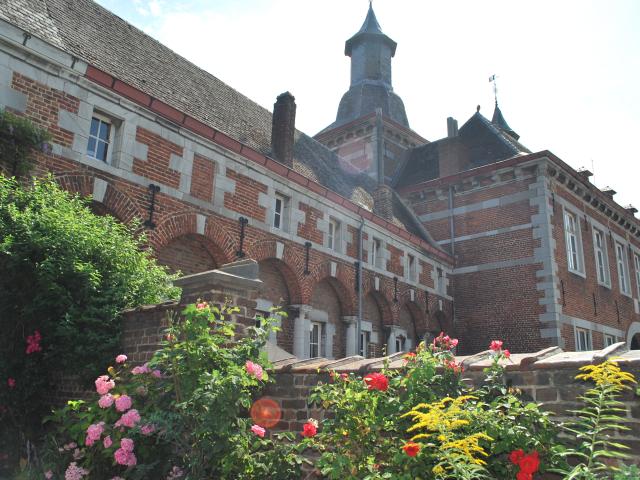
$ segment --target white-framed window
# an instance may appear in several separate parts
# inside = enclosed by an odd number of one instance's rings
[[[91,122],[89,136],[87,146],[87,156],[109,163],[113,141],[113,122],[107,117],[94,112]]]
[[[378,268],[382,268],[383,259],[382,257],[383,251],[382,246],[382,242],[379,238],[372,237],[371,248],[370,262],[374,267]]]
[[[607,347],[614,344],[617,340],[615,336],[613,335],[604,334],[604,347]]]
[[[290,201],[288,197],[280,193],[276,193],[274,201],[273,223],[273,227],[280,230],[284,231],[288,231],[288,219],[289,205]]]
[[[367,359],[369,350],[371,336],[371,332],[367,331],[361,331],[360,334],[359,351],[359,355]]]
[[[329,223],[327,239],[327,247],[332,250],[339,252],[340,246],[340,229],[341,225],[339,221],[334,218],[330,218]]]
[[[405,351],[406,341],[406,340],[405,336],[401,335],[397,335],[395,338],[395,351],[396,353]]]
[[[605,286],[610,287],[610,272],[607,253],[606,238],[603,231],[593,227],[593,236],[595,259],[596,271],[598,283]]]
[[[407,254],[406,269],[406,276],[409,282],[413,282],[417,281],[417,275],[416,260],[415,256],[411,255],[412,254]]]
[[[565,239],[566,245],[568,270],[577,273],[582,273],[584,272],[580,246],[580,221],[576,214],[565,210],[564,215]]]
[[[634,256],[635,271],[636,277],[636,283],[638,298],[640,301],[640,254],[635,253]]]
[[[323,334],[324,324],[319,322],[310,322],[309,352],[309,358],[315,358],[323,356]]]
[[[588,351],[592,350],[592,344],[591,333],[589,330],[581,328],[575,328],[575,332],[576,340],[575,338],[576,346],[576,351]]]
[[[626,250],[626,247],[622,243],[615,241],[616,259],[619,282],[619,286],[620,290],[623,294],[630,295],[631,292],[630,287]]]

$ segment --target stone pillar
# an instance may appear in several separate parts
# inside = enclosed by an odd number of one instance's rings
[[[293,352],[294,356],[300,359],[305,359],[309,358],[309,336],[310,326],[309,311],[313,308],[308,305],[292,305],[291,309],[298,312],[294,319]]]
[[[356,341],[357,329],[357,316],[344,316],[340,318],[346,325],[346,345],[345,352],[347,357],[357,355],[358,353],[358,346]]]

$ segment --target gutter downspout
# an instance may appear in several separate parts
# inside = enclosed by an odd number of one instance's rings
[[[356,355],[360,353],[360,345],[361,331],[363,312],[363,296],[362,288],[363,280],[362,276],[363,272],[363,232],[365,221],[363,217],[361,217],[361,223],[359,229],[358,263],[358,312],[356,334],[356,340],[355,344],[356,348]]]
[[[450,236],[451,234],[450,242],[451,256],[454,256],[455,252],[455,234],[454,211],[454,188],[452,184],[449,188],[449,200],[450,222]]]

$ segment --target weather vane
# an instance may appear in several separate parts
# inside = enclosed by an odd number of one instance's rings
[[[493,84],[494,95],[496,107],[498,105],[497,96],[497,84],[496,80],[497,76],[494,74],[489,77],[489,82],[492,82]]]

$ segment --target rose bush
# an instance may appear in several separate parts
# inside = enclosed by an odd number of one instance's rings
[[[43,472],[51,472],[51,478],[142,479],[214,478],[227,479],[254,479],[275,472],[280,479],[298,479],[303,461],[298,452],[305,448],[305,442],[294,442],[294,434],[284,434],[268,438],[266,429],[246,417],[254,398],[269,379],[264,369],[266,361],[260,354],[269,332],[271,320],[261,319],[262,328],[250,327],[242,338],[235,335],[234,324],[225,319],[235,309],[199,303],[187,307],[181,316],[173,319],[160,349],[147,364],[132,367],[123,355],[116,356],[114,365],[95,380],[96,397],[88,401],[74,401],[50,418],[57,431],[50,440],[50,449],[43,465]]]

